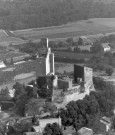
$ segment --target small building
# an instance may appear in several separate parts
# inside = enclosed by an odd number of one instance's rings
[[[66,126],[68,127],[64,127],[63,132],[64,135],[76,135],[76,132],[74,128],[72,127],[74,126]]]
[[[110,130],[111,126],[111,119],[105,116],[101,118],[100,121],[100,128],[102,132],[108,132]]]
[[[78,130],[78,135],[93,135],[93,130],[89,128],[83,127],[82,128]]]
[[[2,68],[6,67],[6,66],[3,61],[0,61],[0,68]]]
[[[103,51],[106,52],[110,51],[111,49],[109,45],[109,43],[102,43],[101,46],[103,47]]]
[[[34,124],[32,128],[34,132],[42,133],[44,131],[44,127],[45,128],[47,124],[51,124],[56,123],[61,127],[61,118],[59,117],[60,118],[56,118],[42,119],[38,119],[38,123],[40,124],[35,125]]]
[[[79,45],[78,48],[82,51],[90,51],[92,46],[93,45],[87,45],[83,46]]]

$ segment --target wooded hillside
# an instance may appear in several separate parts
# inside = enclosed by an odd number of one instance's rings
[[[108,17],[115,17],[115,4],[113,3],[114,4],[109,3],[107,4],[100,2],[95,2],[92,0],[24,0],[6,1],[0,0],[0,29],[8,29],[12,30],[21,29],[33,28],[40,27],[44,27],[60,25],[64,24],[68,22],[74,22],[78,20],[89,19],[87,18]]]

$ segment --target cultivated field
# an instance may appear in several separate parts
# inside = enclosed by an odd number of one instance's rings
[[[52,51],[55,55],[57,57],[61,57],[65,58],[63,57],[76,59],[79,58],[83,59],[87,58],[88,59],[92,57],[92,54],[80,53],[74,52],[70,52],[56,51]]]
[[[14,58],[14,61],[17,57],[17,61],[20,57],[24,57],[26,54],[27,56],[27,54],[19,52],[11,52],[3,50],[0,50],[0,61],[2,61],[8,59]]]
[[[0,46],[9,46],[10,44],[17,45],[18,44],[22,44],[26,42],[27,41],[25,41],[20,38],[10,36],[12,35],[7,35],[10,33],[8,33],[4,30],[0,30]]]
[[[65,25],[60,26],[56,26],[44,28],[38,28],[23,30],[17,30],[12,32],[17,36],[21,36],[24,37],[28,39],[38,39],[42,37],[48,37],[50,39],[60,38],[73,37],[84,35],[89,35],[101,33],[108,33],[115,32],[115,18],[93,18],[93,19],[78,21],[74,23],[69,23]]]
[[[8,67],[1,69],[0,70],[0,85],[1,85],[5,83],[12,82],[14,80],[22,79],[27,78],[29,78],[31,76],[37,76],[42,74],[43,70],[44,69],[40,67],[42,66],[40,61],[38,59],[36,60],[30,61],[23,63],[21,63],[16,65],[12,65]],[[10,69],[12,70],[9,70]],[[37,74],[34,74],[35,73]]]
[[[74,64],[66,63],[55,63],[55,68],[56,72],[60,73],[64,73],[64,71],[69,72],[73,72],[74,70]]]

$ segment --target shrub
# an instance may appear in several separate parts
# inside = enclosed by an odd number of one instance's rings
[[[112,67],[107,67],[109,68],[105,68],[107,69],[105,70],[108,75],[111,76],[113,74],[114,70]]]

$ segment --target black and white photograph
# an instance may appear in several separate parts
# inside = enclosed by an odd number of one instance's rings
[[[0,135],[115,135],[115,0],[0,0]]]

